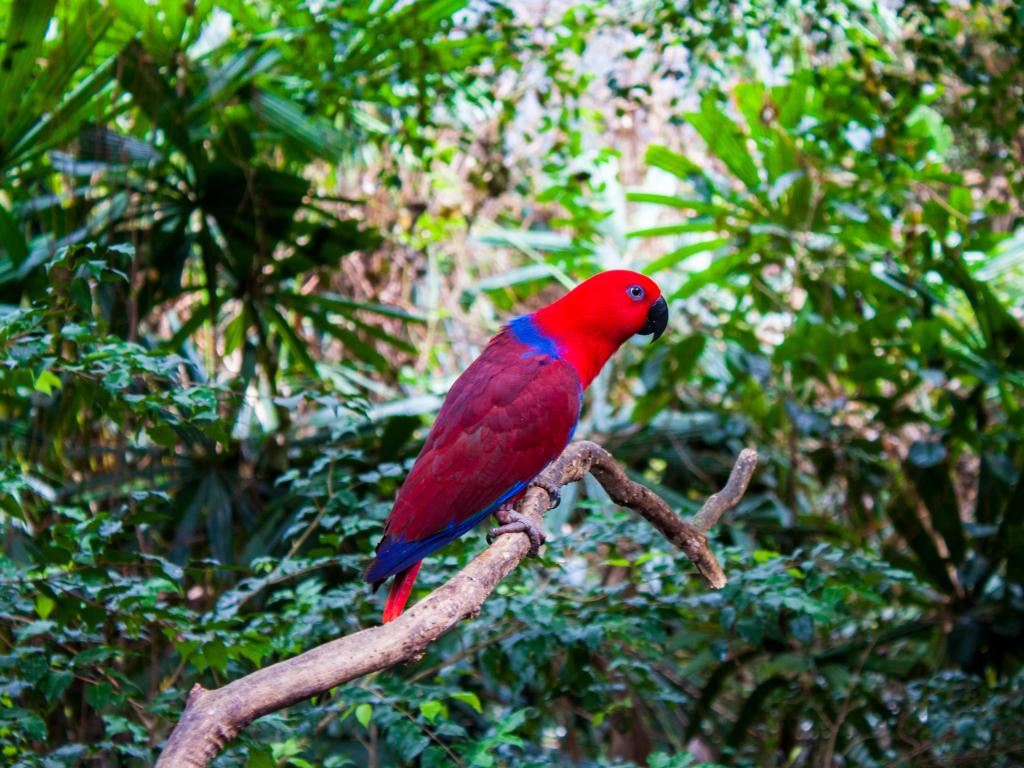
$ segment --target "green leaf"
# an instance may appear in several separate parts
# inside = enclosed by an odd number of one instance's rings
[[[688,244],[660,257],[644,267],[645,274],[653,274],[677,265],[692,256],[701,253],[717,250],[731,243],[731,238],[723,237],[704,240]]]
[[[61,389],[62,385],[61,379],[51,371],[47,369],[41,371],[34,382],[34,389],[48,396],[52,395],[53,389]]]
[[[202,649],[203,655],[208,665],[222,674],[227,673],[228,655],[228,651],[224,644],[218,638],[205,644]]]
[[[941,115],[934,109],[929,106],[918,104],[905,119],[906,126],[911,133],[929,139],[930,143],[930,148],[943,158],[953,143],[953,136],[952,131],[945,123]]]
[[[280,291],[277,295],[282,302],[293,308],[299,308],[312,304],[347,316],[358,310],[395,318],[414,323],[423,323],[427,320],[421,315],[414,314],[400,308],[374,302],[362,302],[346,298],[330,292],[310,294],[306,295]]]
[[[102,100],[104,91],[112,90],[112,77],[116,67],[116,57],[111,57],[93,70],[65,95],[60,105],[44,115],[23,133],[1,161],[11,165],[27,162],[36,158],[56,146],[74,137],[83,121],[97,118],[94,105]]]
[[[435,24],[444,19],[448,19],[467,6],[469,0],[435,0],[425,4],[413,4],[414,12],[416,17],[419,21],[431,24]]]
[[[776,109],[774,94],[770,97],[761,83],[741,83],[734,90],[736,104],[744,118],[750,135],[756,144],[761,156],[761,161],[771,185],[769,196],[770,202],[776,202],[795,179],[792,175],[802,173],[797,167],[796,152],[791,137],[776,124]],[[788,176],[789,180],[780,184]]]
[[[681,179],[686,179],[692,175],[704,176],[702,169],[688,158],[680,154],[676,153],[661,145],[650,145],[646,151],[645,156],[645,162],[649,165],[665,171]]]
[[[111,684],[107,682],[93,684],[86,686],[86,700],[93,709],[100,711],[104,710],[111,702],[113,697],[113,688]]]
[[[748,261],[752,254],[749,249],[742,249],[718,258],[706,269],[691,276],[673,296],[674,300],[687,298],[708,285],[723,282],[728,275]]]
[[[802,68],[790,75],[788,83],[772,88],[772,99],[778,110],[778,120],[785,130],[791,131],[797,128],[801,119],[805,116],[808,98],[812,91],[812,73]]]
[[[419,704],[419,709],[421,713],[429,722],[434,723],[439,716],[447,718],[447,708],[444,703],[436,700],[428,700]]]
[[[275,762],[272,749],[267,745],[254,744],[249,747],[248,755],[247,768],[276,768],[277,763]]]
[[[178,434],[172,426],[165,424],[154,424],[146,427],[146,432],[154,443],[170,450],[173,450],[178,441]]]
[[[39,54],[44,44],[46,33],[56,6],[56,0],[11,0],[10,4],[7,29],[3,39],[4,100],[12,99],[29,87]]]
[[[369,344],[365,342],[354,332],[340,324],[332,321],[327,317],[326,313],[310,311],[307,316],[316,328],[321,332],[335,338],[342,343],[346,350],[352,353],[358,358],[372,365],[380,371],[389,369],[389,362]]]
[[[5,708],[0,710],[0,714],[5,715],[7,719],[15,720],[20,730],[36,741],[44,744],[47,740],[47,727],[45,721],[34,712],[21,708]],[[5,752],[6,755],[13,756],[11,753]]]
[[[27,244],[18,224],[12,215],[0,203],[0,242],[7,256],[15,268],[27,258],[29,252]]]
[[[373,712],[373,707],[369,704],[364,703],[357,706],[355,713],[357,721],[365,728],[367,728],[371,720]]]
[[[42,689],[44,697],[48,703],[52,704],[59,699],[72,683],[74,679],[73,673],[67,670],[58,670],[48,673],[42,683]]]
[[[975,267],[974,275],[979,281],[987,282],[1007,275],[1024,271],[1024,226],[1016,230],[1013,234],[1000,242],[986,260]]]
[[[670,195],[634,191],[626,193],[627,200],[634,202],[648,203],[660,205],[691,211],[699,215],[720,216],[734,216],[738,213],[730,207],[700,200],[688,199]]]
[[[483,711],[481,702],[477,694],[470,692],[458,692],[452,694],[451,697],[468,705],[478,713],[482,713]]]
[[[306,369],[311,375],[316,375],[316,364],[309,352],[306,344],[298,335],[276,308],[268,307],[263,310],[270,325],[277,331],[285,346],[302,367]]]
[[[246,338],[245,334],[249,326],[247,309],[243,306],[238,313],[229,323],[224,332],[224,347],[226,356],[232,354],[242,346]]]
[[[700,112],[687,114],[686,118],[706,142],[711,153],[718,157],[751,192],[760,185],[760,178],[756,164],[746,146],[746,138],[734,122],[727,117],[719,108],[714,94],[708,93],[702,99]]]
[[[41,619],[47,619],[56,606],[55,601],[45,594],[41,593],[37,595],[35,603],[35,610]]]
[[[679,224],[667,225],[631,231],[627,233],[627,237],[651,237],[670,236],[691,233],[716,232],[721,228],[715,221],[693,221]]]
[[[310,157],[325,157],[329,159],[337,159],[348,152],[347,142],[344,136],[325,120],[321,118],[304,114],[302,110],[292,102],[273,93],[261,91],[256,93],[252,103],[259,118],[288,137],[294,140],[310,153]]]

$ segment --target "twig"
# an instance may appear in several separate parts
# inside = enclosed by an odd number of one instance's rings
[[[860,685],[864,668],[867,661],[873,653],[877,639],[872,639],[865,649],[851,678],[847,694],[837,715],[835,722],[831,725],[829,737],[826,747],[821,759],[821,768],[830,768],[833,764],[834,753],[843,724],[848,716],[855,692],[854,687]]]
[[[209,691],[198,684],[191,690],[183,715],[168,740],[157,764],[158,768],[204,768],[233,739],[255,719],[326,692],[356,678],[421,658],[429,645],[466,618],[474,617],[496,585],[525,559],[531,544],[526,534],[500,536],[460,572],[397,619],[385,625],[373,627],[333,640],[295,657],[258,670],[220,688]],[[556,489],[592,473],[616,503],[638,512],[690,558],[710,588],[721,588],[727,580],[708,546],[705,531],[742,498],[756,466],[757,454],[749,449],[741,452],[724,489],[708,499],[691,524],[681,518],[655,493],[630,479],[608,452],[591,442],[583,441],[569,445],[560,457],[543,472],[538,482]],[[545,489],[533,484],[517,505],[519,512],[538,525],[554,501]]]

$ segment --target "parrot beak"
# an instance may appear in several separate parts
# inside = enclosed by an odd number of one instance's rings
[[[649,308],[646,321],[638,335],[653,335],[652,342],[656,340],[663,334],[667,327],[668,321],[668,307],[665,299],[662,295]]]

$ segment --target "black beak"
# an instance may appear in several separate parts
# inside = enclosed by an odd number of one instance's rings
[[[664,296],[660,297],[650,306],[645,324],[639,332],[639,335],[653,335],[652,342],[656,340],[663,334],[667,327],[668,321],[668,307]]]

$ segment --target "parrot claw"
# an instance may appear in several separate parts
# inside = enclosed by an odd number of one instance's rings
[[[487,540],[489,544],[498,536],[511,533],[523,533],[527,535],[531,543],[528,555],[535,556],[539,553],[540,546],[545,542],[545,536],[539,527],[532,523],[528,518],[511,508],[503,507],[494,514],[502,526],[491,529],[487,534]]]
[[[537,478],[530,484],[544,490],[549,495],[550,503],[550,508],[554,508],[560,505],[561,499],[561,490],[560,486],[550,483],[543,479]]]

